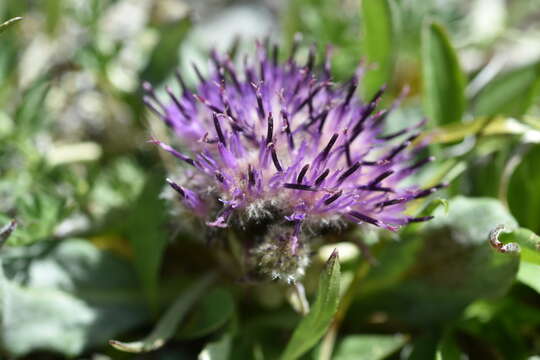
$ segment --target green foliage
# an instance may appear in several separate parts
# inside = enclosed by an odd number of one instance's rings
[[[154,84],[160,84],[170,74],[171,70],[178,66],[179,58],[179,53],[178,48],[186,36],[191,26],[191,19],[187,17],[180,21],[160,26],[159,31],[159,39],[154,48],[151,54],[148,62],[144,70],[142,71],[141,78]]]
[[[540,145],[535,145],[526,153],[515,170],[510,180],[508,191],[508,203],[511,210],[514,215],[519,221],[521,225],[537,233],[540,233],[540,218],[537,216],[540,211],[540,189],[538,185],[540,182],[540,169],[538,166],[540,159]]]
[[[205,360],[298,358],[339,359],[455,359],[468,358],[525,359],[540,353],[539,268],[538,235],[540,231],[540,106],[540,59],[535,51],[523,51],[530,44],[538,44],[538,7],[534,0],[510,1],[364,0],[360,1],[314,0],[248,3],[236,0],[214,2],[211,9],[204,2],[108,0],[0,1],[0,294],[0,357],[34,359],[96,357],[127,358],[106,343],[111,338],[144,340],[132,342],[112,342],[114,346],[132,352],[157,351],[144,357]],[[388,121],[388,134],[414,123],[425,114],[430,124],[417,141],[427,144],[420,156],[435,154],[438,159],[416,175],[410,185],[426,187],[449,181],[450,185],[435,196],[418,201],[408,209],[411,216],[435,215],[431,222],[409,225],[395,235],[368,228],[333,230],[313,243],[311,263],[302,282],[313,309],[303,318],[287,301],[287,286],[255,281],[245,273],[247,253],[244,240],[212,230],[176,209],[177,204],[162,197],[165,174],[185,175],[173,162],[163,161],[153,146],[144,142],[153,135],[167,141],[167,132],[145,116],[140,91],[142,79],[155,84],[159,99],[166,99],[162,86],[180,66],[192,61],[190,51],[207,56],[211,45],[223,50],[236,35],[232,60],[241,63],[253,29],[231,32],[255,12],[274,25],[265,30],[273,41],[283,36],[280,60],[286,60],[295,34],[302,33],[296,57],[302,62],[310,45],[317,49],[317,68],[326,49],[331,45],[333,81],[347,79],[363,62],[362,97],[367,99],[383,84],[390,85],[383,102],[391,103],[406,85],[411,89]],[[348,254],[340,250],[342,264],[319,249],[319,244],[357,241],[359,237],[365,241],[379,264],[368,268],[356,248]],[[202,276],[212,271],[220,273],[219,281]],[[222,21],[228,11],[235,11],[235,21]],[[257,242],[257,233],[244,237]]]
[[[69,356],[75,356],[91,346],[101,345],[111,337],[141,324],[149,318],[133,273],[128,262],[106,251],[100,250],[87,241],[79,239],[67,239],[57,243],[41,243],[34,245],[26,253],[20,248],[8,249],[2,253],[3,272],[0,266],[1,328],[0,335],[4,349],[15,356],[22,356],[38,350],[54,351]]]
[[[496,200],[485,198],[475,199],[459,197],[450,200],[448,214],[442,207],[434,211],[435,218],[426,226],[421,235],[412,234],[404,238],[400,243],[389,244],[377,255],[381,265],[367,275],[359,291],[360,297],[352,310],[355,318],[372,311],[382,311],[396,320],[414,327],[437,327],[456,318],[468,304],[479,298],[488,298],[502,296],[512,285],[519,267],[519,257],[515,255],[499,253],[488,247],[488,237],[492,229],[501,223],[511,227],[515,226],[516,222],[504,207]]]
[[[340,345],[338,347],[334,359],[339,360],[375,360],[384,359],[395,352],[405,344],[406,338],[401,335],[352,335],[344,338]]]
[[[504,115],[518,117],[523,116],[531,106],[538,93],[540,86],[540,61],[505,73],[496,77],[487,84],[480,92],[476,98],[474,104],[474,114],[491,116],[496,115]]]
[[[133,248],[135,265],[144,290],[149,301],[155,307],[158,300],[158,274],[163,254],[167,241],[167,235],[164,227],[166,216],[166,208],[163,199],[159,197],[164,183],[162,174],[155,176],[147,177],[147,181],[139,196],[133,204],[134,211],[131,212],[126,222],[126,236],[129,240]]]
[[[179,324],[183,319],[188,311],[198,299],[202,296],[214,279],[213,275],[208,275],[203,278],[199,279],[196,283],[182,293],[175,301],[159,321],[156,326],[150,334],[142,340],[128,343],[114,340],[110,340],[110,344],[117,349],[125,352],[138,353],[152,351],[160,348],[172,337]]]
[[[443,125],[451,123],[460,122],[465,109],[465,79],[460,67],[457,55],[449,40],[445,30],[441,24],[427,22],[422,31],[422,73],[424,90],[423,93],[423,99],[426,113],[432,120],[434,124]]]
[[[395,51],[394,49],[395,43],[395,30],[391,0],[365,0],[361,2],[361,14],[363,29],[363,48],[367,61],[375,67],[373,70],[369,70],[363,78],[364,92],[364,98],[368,99],[382,86],[388,83],[392,74]]]
[[[325,333],[330,324],[337,309],[339,299],[340,285],[340,266],[337,252],[334,252],[329,259],[324,268],[320,277],[317,298],[312,308],[307,316],[303,318],[295,330],[284,352],[281,357],[282,360],[297,359],[315,345]]]
[[[0,23],[0,33],[7,30],[8,28],[16,23],[21,20],[22,20],[22,17],[17,17],[13,18],[3,22],[4,23]]]

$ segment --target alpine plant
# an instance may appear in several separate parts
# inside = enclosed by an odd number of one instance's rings
[[[430,157],[417,159],[418,146],[413,144],[423,123],[383,136],[384,121],[389,111],[377,109],[384,88],[377,92],[369,102],[363,103],[355,94],[362,69],[362,65],[345,85],[333,83],[330,70],[330,55],[326,56],[320,69],[316,69],[314,51],[310,51],[306,63],[298,64],[293,53],[283,64],[278,61],[278,48],[259,45],[252,61],[244,59],[243,66],[235,66],[228,56],[211,52],[212,72],[206,78],[194,67],[200,82],[195,91],[188,89],[178,73],[180,93],[167,88],[167,100],[159,99],[150,84],[144,83],[145,102],[174,132],[178,148],[155,139],[151,141],[187,165],[182,171],[182,183],[166,179],[185,206],[196,216],[204,220],[209,227],[222,228],[230,227],[241,232],[258,224],[257,231],[246,243],[255,271],[288,282],[295,282],[301,278],[309,261],[310,239],[332,226],[344,227],[348,222],[395,231],[410,222],[429,221],[430,217],[409,217],[404,212],[408,202],[430,195],[441,186],[424,189],[415,186],[402,186],[402,181],[434,158]]]

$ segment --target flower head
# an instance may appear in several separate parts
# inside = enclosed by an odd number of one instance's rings
[[[162,103],[149,85],[145,85],[147,93],[145,101],[175,133],[182,152],[158,140],[152,141],[188,165],[183,184],[168,180],[171,187],[177,191],[184,204],[213,227],[225,227],[235,224],[244,225],[251,222],[265,222],[271,225],[288,226],[288,246],[295,255],[306,228],[315,229],[325,225],[349,222],[372,225],[394,231],[404,224],[429,219],[409,217],[403,213],[408,202],[430,194],[439,187],[425,189],[401,186],[402,180],[430,161],[431,157],[414,161],[414,148],[411,144],[418,135],[417,129],[422,123],[390,135],[381,135],[387,111],[377,109],[383,88],[364,104],[355,96],[360,69],[347,84],[337,85],[332,82],[328,57],[320,71],[316,71],[313,50],[305,64],[298,64],[292,55],[283,65],[277,62],[278,47],[268,50],[259,45],[254,62],[245,61],[241,70],[227,57],[212,53],[213,73],[205,79],[196,68],[200,83],[195,92],[189,91],[179,76],[182,93],[178,94],[167,88],[169,100]]]

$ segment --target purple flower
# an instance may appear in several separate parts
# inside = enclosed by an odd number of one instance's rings
[[[377,108],[383,89],[376,93],[369,102],[363,103],[355,96],[360,70],[344,85],[332,83],[328,56],[320,71],[315,71],[314,52],[310,51],[306,64],[298,64],[292,56],[283,64],[278,63],[278,47],[268,51],[259,45],[254,62],[245,61],[241,70],[228,57],[212,53],[213,73],[205,79],[196,68],[200,83],[196,91],[192,93],[178,76],[182,92],[177,94],[167,87],[168,101],[160,101],[149,84],[145,84],[145,102],[174,132],[182,151],[156,140],[152,141],[188,165],[186,182],[180,185],[168,180],[183,201],[196,215],[206,219],[209,226],[226,227],[231,224],[245,225],[250,222],[264,222],[292,228],[289,240],[293,255],[305,228],[315,229],[326,225],[347,222],[372,225],[394,231],[404,224],[430,219],[409,217],[404,212],[407,202],[430,195],[441,186],[425,189],[401,186],[402,180],[433,159],[429,157],[417,160],[412,142],[419,134],[418,129],[423,123],[389,135],[382,135],[383,125],[388,112]]]

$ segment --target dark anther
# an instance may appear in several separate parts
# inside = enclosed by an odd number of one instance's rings
[[[224,177],[223,176],[220,172],[216,172],[215,174],[216,178],[219,182],[224,183],[225,181]]]
[[[260,119],[264,119],[265,115],[264,107],[261,93],[257,90],[256,89],[256,94],[257,108],[258,114],[260,118]]]
[[[252,166],[250,165],[248,165],[248,184],[251,186],[255,185],[255,178]]]
[[[271,154],[272,160],[278,172],[280,172],[282,171],[282,167],[277,156],[277,154],[274,146],[272,146],[271,149]]]
[[[380,221],[366,215],[360,213],[356,211],[352,211],[348,213],[350,214],[350,215],[364,222],[369,223],[376,226],[380,226]]]
[[[346,107],[350,102],[356,90],[358,85],[358,81],[356,77],[356,76],[351,79],[349,87],[347,91],[346,97],[344,103],[343,101],[343,106]]]
[[[305,164],[298,175],[297,179],[297,183],[301,184],[304,177],[308,170],[310,165],[309,164]]]
[[[414,196],[414,199],[418,199],[421,198],[426,197],[432,194],[438,190],[447,186],[447,184],[439,184],[437,185],[432,187],[424,190],[420,192]]]
[[[281,111],[281,114],[285,122],[285,130],[287,135],[289,146],[293,150],[295,146],[294,141],[292,134],[292,131],[291,131],[289,119],[287,114],[285,111]]]
[[[273,117],[271,112],[269,112],[268,117],[267,131],[266,144],[268,144],[272,142],[273,136]]]
[[[285,183],[283,186],[286,188],[290,189],[308,191],[317,191],[317,190],[312,188],[311,186],[307,185],[291,183]]]
[[[408,218],[407,221],[409,223],[415,223],[428,221],[434,218],[434,216],[423,216],[425,217]]]
[[[193,64],[192,62],[192,66],[195,72],[198,79],[202,84],[203,82],[204,84],[205,80],[200,71],[194,62]]]
[[[324,203],[327,207],[329,205],[336,200],[342,195],[343,191],[339,191],[324,201]]]
[[[329,175],[330,171],[331,170],[327,169],[315,180],[315,185],[318,186],[325,180],[325,178]]]
[[[338,133],[333,134],[333,135],[328,143],[321,153],[320,152],[321,159],[325,159],[329,154],[332,148],[336,142],[338,137]]]
[[[361,164],[360,162],[356,162],[356,163],[347,169],[338,179],[338,183],[340,183],[344,181],[345,179],[351,175],[360,168]]]
[[[225,139],[225,137],[222,131],[217,114],[213,112],[212,117],[213,115],[213,120],[218,137],[220,142],[225,146],[227,145]]]
[[[378,184],[388,177],[394,173],[395,172],[391,170],[387,170],[379,175],[369,183],[369,186],[377,185]]]
[[[394,205],[402,203],[406,201],[406,199],[404,198],[399,198],[395,199],[384,201],[379,202],[375,204],[375,207],[385,207]]]
[[[171,180],[170,179],[166,179],[167,183],[177,192],[178,192],[181,197],[185,198],[185,193],[183,189],[177,184]]]

